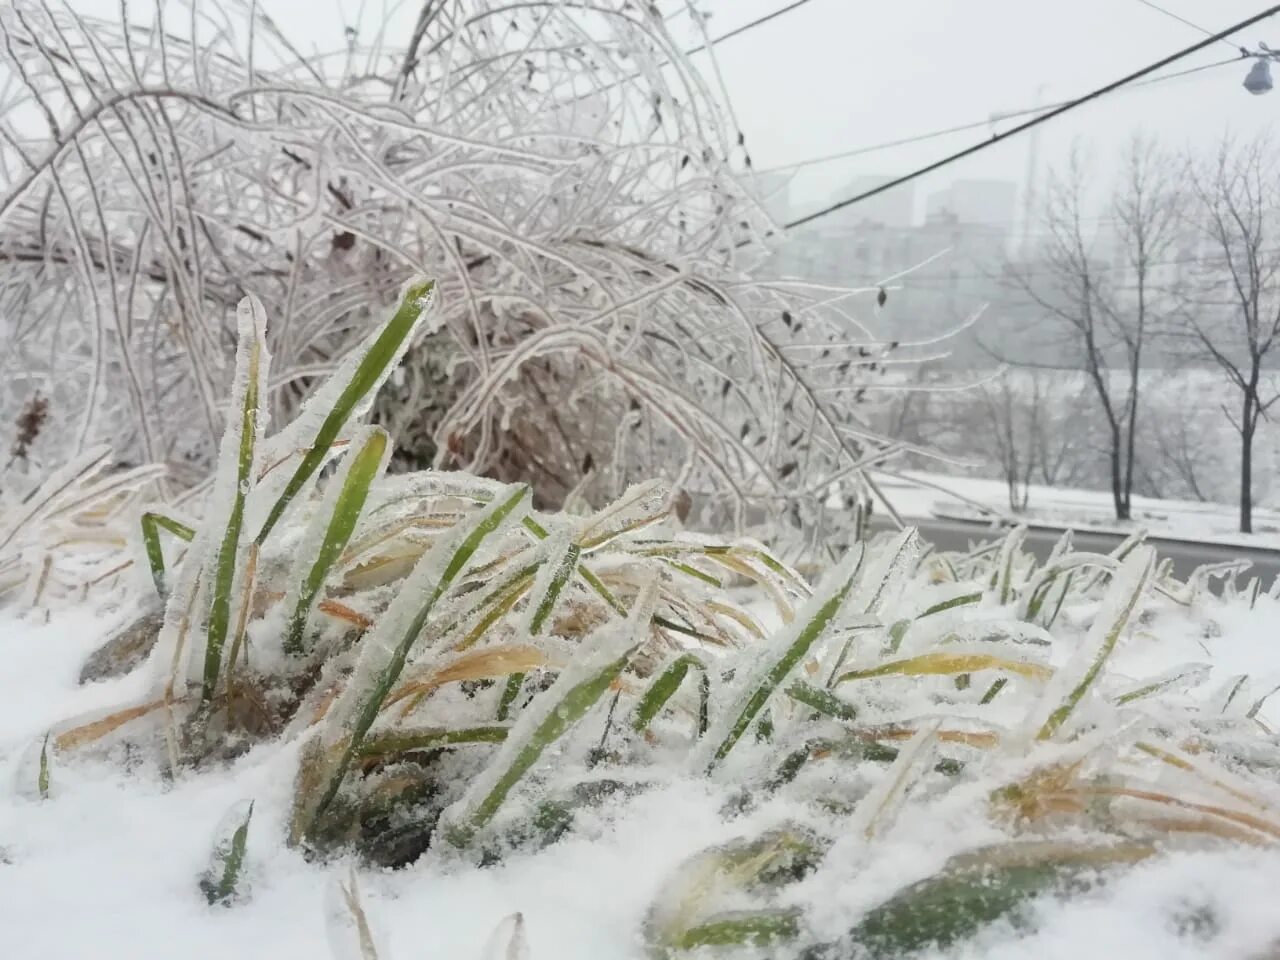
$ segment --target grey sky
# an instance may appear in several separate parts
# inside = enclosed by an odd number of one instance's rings
[[[717,51],[758,167],[764,168],[987,118],[991,113],[1033,106],[1042,83],[1046,102],[1071,98],[1196,41],[1204,35],[1134,0],[887,0],[812,0],[804,7],[725,44]],[[1271,124],[1280,114],[1280,91],[1255,98],[1241,87],[1247,65],[1233,64],[1143,89],[1116,94],[1044,125],[1039,148],[1040,166],[1062,160],[1075,138],[1087,138],[1101,158],[1117,148],[1138,128],[1179,146],[1190,141],[1210,144],[1228,127],[1244,135]],[[796,212],[805,212],[857,175],[904,172],[989,134],[982,129],[808,169],[795,180]],[[919,183],[917,193],[926,193],[957,177],[1025,177],[1030,137],[1024,134]],[[1159,0],[1161,5],[1214,32],[1263,8],[1262,0]],[[781,0],[713,0],[712,34],[719,34],[782,5]],[[1280,46],[1279,16],[1246,31],[1239,40],[1255,49],[1260,39]],[[1231,48],[1219,43],[1168,70],[1177,70],[1232,57]]]

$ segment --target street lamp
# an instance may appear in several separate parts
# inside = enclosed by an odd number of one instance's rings
[[[1273,51],[1264,43],[1259,43],[1261,53],[1251,54],[1242,50],[1243,55],[1254,57],[1254,61],[1243,83],[1246,90],[1254,95],[1260,95],[1268,92],[1274,87],[1270,69],[1270,61],[1280,55],[1280,51]]]
[[[1243,83],[1246,90],[1255,95],[1259,95],[1269,92],[1273,86],[1268,59],[1260,58],[1254,61]]]

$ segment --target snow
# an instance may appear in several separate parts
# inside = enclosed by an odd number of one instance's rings
[[[1159,540],[1178,540],[1280,550],[1280,511],[1255,506],[1253,518],[1255,534],[1240,534],[1238,506],[1197,501],[1168,500],[1136,496],[1132,497],[1132,521],[1126,524],[1116,520],[1110,493],[1029,485],[1028,510],[1016,515],[1009,510],[1007,488],[1002,481],[909,471],[900,475],[876,478],[895,509],[906,519],[933,518],[988,522],[998,518],[1037,527],[1064,528],[1126,535],[1140,529]]]
[[[352,871],[349,862],[311,863],[284,845],[292,784],[280,771],[294,768],[298,743],[265,743],[226,768],[191,774],[169,784],[145,761],[131,769],[117,760],[52,758],[50,799],[36,798],[34,761],[45,732],[71,717],[129,702],[147,693],[147,671],[81,688],[75,684],[80,664],[121,611],[105,606],[64,610],[48,619],[0,619],[0,936],[6,953],[29,960],[156,960],[251,957],[358,960],[354,936],[340,921],[340,886]],[[623,815],[590,814],[573,835],[545,851],[514,856],[485,870],[439,853],[397,872],[359,871],[359,894],[384,960],[430,957],[489,960],[505,956],[511,914],[522,914],[531,957],[552,960],[641,960],[643,922],[674,870],[694,851],[772,827],[798,812],[775,800],[734,821],[720,816],[730,789],[698,777],[674,780],[629,802]],[[1174,853],[1137,868],[1098,893],[1036,903],[1032,928],[992,927],[967,944],[925,957],[958,958],[1125,956],[1127,960],[1263,958],[1280,937],[1280,919],[1270,901],[1280,879],[1280,850],[1220,849]],[[785,895],[809,906],[815,934],[836,937],[892,891],[934,872],[954,853],[1003,838],[986,816],[981,783],[950,791],[936,804],[909,803],[873,847],[854,834],[841,839],[821,870]],[[1209,690],[1240,672],[1261,679],[1280,675],[1280,650],[1272,630],[1280,605],[1263,596],[1255,609],[1206,597],[1194,616],[1163,606],[1120,645],[1107,669],[1139,680],[1196,659],[1213,664]],[[248,844],[249,896],[231,907],[209,907],[197,885],[228,812],[250,798],[256,803]],[[1276,722],[1272,704],[1261,716]]]

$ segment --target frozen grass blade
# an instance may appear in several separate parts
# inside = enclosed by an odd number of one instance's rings
[[[369,738],[362,742],[358,752],[361,759],[383,759],[411,752],[424,751],[465,744],[495,744],[505,742],[510,732],[510,727],[503,725],[493,725],[451,730],[437,728],[418,730],[400,730]]]
[[[153,511],[143,512],[140,521],[145,552],[157,593],[162,597],[166,595],[164,555],[160,541],[160,530],[165,529],[180,539],[189,543],[195,538],[195,530],[179,521]]]
[[[481,960],[529,960],[530,954],[523,915],[518,912],[503,919],[494,930],[487,943]]]
[[[252,482],[259,428],[261,393],[269,360],[265,345],[265,315],[261,305],[254,297],[246,297],[238,307],[240,345],[237,354],[237,371],[232,396],[240,399],[238,419],[232,418],[223,439],[220,458],[235,457],[234,489],[230,491],[230,502],[226,525],[214,562],[211,581],[211,605],[209,614],[202,681],[202,700],[207,703],[213,698],[221,672],[223,651],[229,628],[246,499]]]
[[[980,592],[968,592],[937,603],[925,609],[916,619],[922,619],[960,607],[979,603],[984,595]]]
[[[700,673],[700,701],[698,731],[699,736],[706,733],[709,692],[709,681],[704,663],[692,654],[686,654],[674,659],[648,687],[638,703],[632,725],[637,732],[642,732],[662,710],[681,685],[692,667]]]
[[[1015,660],[978,652],[949,652],[939,651],[885,663],[866,669],[847,672],[836,678],[838,683],[896,675],[917,677],[971,673],[986,670],[1003,670],[1029,679],[1044,680],[1053,674],[1047,665],[1024,660]]]
[[[297,600],[287,626],[283,644],[286,652],[297,656],[304,652],[303,639],[308,619],[317,596],[334,564],[345,549],[367,500],[371,483],[382,473],[389,455],[389,435],[380,428],[372,428],[354,453],[348,454],[348,461],[332,482],[337,493],[331,504],[327,497],[316,520],[322,524],[328,517],[315,559],[298,589]]]
[[[210,905],[218,904],[229,905],[240,892],[238,888],[246,857],[248,832],[254,804],[250,801],[243,816],[234,816],[235,826],[229,837],[221,839],[215,849],[209,870],[199,883]]]
[[[509,719],[511,710],[522,689],[526,675],[522,671],[509,675],[498,704],[496,711],[496,718],[503,723]]]
[[[467,529],[459,532],[460,542],[455,546],[450,542],[443,543],[441,549],[453,551],[444,555],[445,562],[439,574],[433,577],[433,565],[439,562],[434,549],[424,556],[414,574],[427,589],[417,609],[403,626],[398,622],[400,618],[390,610],[386,615],[390,630],[399,630],[399,636],[390,650],[384,650],[377,636],[366,642],[365,657],[376,658],[385,654],[385,659],[379,667],[371,661],[357,665],[357,675],[361,674],[361,666],[372,667],[370,689],[348,688],[355,710],[352,725],[346,737],[346,744],[330,775],[326,786],[309,815],[303,810],[301,836],[305,837],[324,814],[336,796],[350,765],[403,670],[410,648],[422,632],[436,603],[468,565],[485,540],[504,526],[507,520],[528,495],[528,487],[521,486],[483,510]],[[401,593],[406,614],[414,609],[409,605],[417,599],[410,591],[414,583]],[[310,798],[299,796],[299,801],[305,806]]]
[[[824,715],[837,719],[851,722],[857,720],[857,709],[830,691],[812,685],[804,681],[795,681],[787,689],[787,695],[797,702],[809,707]]]
[[[409,285],[398,310],[377,334],[359,359],[350,378],[332,404],[301,460],[272,507],[255,539],[258,544],[263,543],[292,501],[321,466],[342,429],[356,410],[384,380],[405,349],[429,306],[434,288],[434,282],[424,281]]]
[[[1204,682],[1209,676],[1212,668],[1210,664],[1192,663],[1174,668],[1165,675],[1151,679],[1128,691],[1115,697],[1114,704],[1123,705],[1161,693],[1176,687],[1192,687]]]
[[[556,562],[547,564],[534,584],[532,596],[538,599],[533,606],[528,628],[529,636],[538,637],[545,629],[555,608],[557,601],[576,569],[582,550],[579,545],[565,541],[564,545],[556,544],[561,548],[552,552],[560,554]]]
[[[406,698],[411,701],[400,714],[402,718],[412,711],[427,697],[444,684],[458,681],[501,678],[545,666],[550,662],[549,654],[539,646],[531,644],[513,644],[487,647],[458,654],[405,682],[384,703],[384,710]]]
[[[791,941],[797,938],[801,930],[802,912],[797,908],[777,908],[768,910],[736,912],[714,916],[683,931],[672,945],[673,949],[683,951],[711,948],[740,947],[762,947]]]
[[[1000,604],[1007,604],[1013,599],[1015,590],[1013,585],[1014,567],[1027,532],[1026,526],[1017,526],[1002,542],[997,562],[992,574],[991,588],[996,591]]]
[[[991,703],[999,694],[1008,683],[1008,677],[1000,677],[993,682],[979,701],[980,705],[986,705]]]
[[[716,745],[705,767],[708,772],[729,753],[756,719],[774,692],[824,636],[843,610],[861,571],[865,554],[864,544],[857,544],[841,564],[827,588],[816,593],[797,618],[796,624],[784,633],[776,647],[764,653],[763,667],[748,682],[741,700],[731,711],[722,731],[712,737]]]
[[[859,803],[853,818],[856,829],[867,841],[883,834],[890,826],[913,780],[911,774],[930,752],[942,721],[935,721],[919,729],[901,749],[886,776],[869,791]]]
[[[98,473],[110,462],[110,447],[102,445],[88,449],[49,476],[34,492],[24,499],[21,507],[5,527],[0,527],[0,557],[12,545],[22,530],[65,500],[69,493]]]
[[[1084,643],[1083,656],[1088,658],[1082,672],[1076,671],[1078,679],[1073,682],[1066,667],[1058,674],[1070,684],[1058,705],[1049,714],[1036,735],[1037,740],[1047,740],[1059,731],[1096,680],[1134,614],[1150,580],[1155,564],[1155,554],[1149,547],[1134,550],[1121,566]],[[1057,691],[1049,690],[1050,697]]]
[[[445,833],[456,846],[466,846],[477,830],[488,824],[516,785],[540,759],[542,754],[582,719],[612,685],[625,667],[632,654],[647,637],[652,609],[657,597],[657,583],[649,582],[636,600],[626,621],[614,627],[614,636],[602,642],[583,662],[562,672],[554,684],[525,709],[499,754],[443,818],[449,825]]]
[[[697,852],[682,863],[672,875],[665,879],[644,923],[644,935],[650,956],[668,958],[675,953],[704,947],[762,945],[793,938],[799,933],[800,915],[788,909],[725,913],[719,908],[724,899],[740,900],[743,893],[775,887],[786,874],[796,879],[817,864],[828,845],[801,828],[786,825],[758,836],[743,838]]]
[[[1054,559],[1038,572],[1024,591],[1025,600],[1022,604],[1020,619],[1029,621],[1034,620],[1052,594],[1054,586],[1065,580],[1068,584],[1073,573],[1081,568],[1093,566],[1105,571],[1114,571],[1117,565],[1115,560],[1106,554],[1076,553],[1061,556]],[[1058,604],[1062,602],[1060,590]]]
[[[39,769],[37,781],[38,793],[41,800],[47,800],[50,795],[51,780],[48,753],[48,746],[50,735],[46,732],[41,748],[39,759]]]
[[[375,943],[375,937],[362,903],[358,885],[357,875],[354,866],[350,869],[347,883],[339,882],[341,905],[345,910],[355,936],[355,944],[359,952],[360,960],[379,960],[379,956]]]

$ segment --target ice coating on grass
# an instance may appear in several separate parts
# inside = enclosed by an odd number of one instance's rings
[[[376,915],[371,914],[356,870],[352,867],[345,871],[339,871],[330,879],[324,900],[324,916],[331,960],[379,960],[390,956],[385,935]]]
[[[805,632],[823,613],[829,603],[833,604],[827,625],[819,634],[808,639],[808,648],[800,660],[820,651],[824,640],[840,623],[854,592],[853,582],[864,564],[864,547],[860,544],[849,551],[838,566],[827,573],[819,587],[798,611],[792,622],[746,650],[736,667],[733,681],[725,686],[721,700],[726,705],[713,715],[707,734],[691,753],[690,770],[702,771],[714,762],[716,753],[730,736],[745,711],[759,692],[772,684],[771,697],[784,686],[788,677],[774,677],[783,662],[804,639]],[[794,673],[797,663],[787,675]]]
[[[515,913],[500,921],[487,941],[480,960],[530,960],[531,954],[523,914]]]
[[[419,280],[407,282],[387,321],[377,326],[363,341],[346,356],[337,369],[312,396],[303,403],[296,417],[263,446],[262,463],[274,463],[285,457],[291,458],[264,478],[246,513],[247,527],[256,535],[292,478],[302,452],[308,450],[344,393],[356,378],[364,361],[403,306],[417,306],[417,312],[407,330],[345,418],[345,425],[340,434],[361,422],[371,407],[381,387],[396,368],[414,340],[425,327],[432,332],[435,328],[427,317],[434,316],[435,288]],[[295,494],[290,508],[295,510],[316,478],[317,470]],[[406,297],[417,296],[413,302],[406,304]]]
[[[534,637],[548,630],[554,620],[554,611],[563,599],[565,592],[572,588],[572,570],[577,564],[578,552],[574,547],[574,529],[569,524],[560,524],[551,530],[550,535],[539,547],[538,555],[541,562],[525,602],[525,608],[516,625],[516,637]],[[548,596],[554,582],[561,585],[559,592],[555,598]],[[534,630],[535,622],[538,618],[543,621],[537,624],[538,630]],[[549,609],[541,610],[545,602]]]
[[[247,532],[243,516],[235,544],[223,544],[238,497],[248,498],[252,488],[256,465],[261,462],[261,441],[265,423],[264,409],[269,378],[270,356],[266,346],[266,315],[261,303],[251,295],[243,298],[237,308],[238,341],[235,362],[235,374],[225,415],[225,423],[214,471],[213,483],[204,509],[205,525],[209,534],[205,566],[201,573],[202,591],[215,603],[212,593],[224,546],[229,546],[235,553],[234,572],[230,588],[230,606],[227,635],[222,652],[224,658],[230,649],[245,591]],[[245,432],[245,408],[250,396],[251,384],[256,393],[257,402],[249,413],[251,431],[247,480],[242,484],[241,473],[245,466],[241,461]],[[188,658],[187,681],[199,680],[203,667],[203,656]],[[193,622],[189,641],[203,640],[205,630]],[[198,610],[201,616],[208,611]]]
[[[1010,619],[1006,616],[992,616],[990,611],[975,611],[972,606],[910,622],[902,636],[898,649],[899,654],[922,652],[941,644],[966,643],[990,643],[992,647],[1010,645],[1050,648],[1053,642],[1051,633],[1037,624]]]
[[[166,604],[161,630],[148,662],[154,671],[158,691],[171,691],[176,698],[185,695],[192,670],[191,663],[198,636],[203,628],[202,612],[207,594],[202,574],[215,532],[211,525],[205,524],[199,530],[173,580]]]
[[[13,549],[23,527],[32,522],[45,513],[50,512],[70,495],[76,485],[88,479],[105,467],[110,460],[110,446],[99,445],[88,449],[49,476],[28,501],[17,508],[10,522],[0,529],[0,559],[9,550]]]
[[[859,836],[866,842],[887,831],[902,804],[911,785],[932,752],[937,732],[941,726],[941,720],[935,719],[924,723],[901,749],[897,758],[882,778],[859,803],[849,823],[849,836]]]
[[[171,690],[175,696],[184,696],[189,680],[200,678],[200,660],[195,655],[196,647],[202,649],[210,586],[228,520],[240,487],[240,453],[243,430],[243,410],[250,383],[250,357],[257,352],[259,412],[266,395],[270,358],[265,346],[265,317],[260,303],[247,296],[237,308],[237,345],[234,376],[225,416],[225,424],[210,488],[203,507],[204,522],[199,527],[170,590],[160,636],[151,657],[161,690]],[[242,591],[240,581],[232,585],[233,612]],[[237,578],[242,578],[242,552],[237,545]],[[259,418],[254,418],[255,430],[261,426]],[[261,445],[254,444],[255,459]],[[244,540],[242,526],[240,544]]]
[[[581,541],[588,548],[598,543],[606,542],[624,531],[659,522],[665,518],[670,500],[670,488],[661,480],[650,480],[632,485],[615,502],[597,512],[583,526]]]
[[[885,615],[885,611],[896,609],[918,561],[920,552],[920,540],[916,528],[906,528],[885,543],[868,552],[867,567],[857,586],[856,607],[859,613],[880,616],[883,622],[892,622],[895,617]]]
[[[358,459],[357,455],[382,428],[366,426],[356,431],[346,452],[334,475],[329,478],[323,495],[312,514],[294,552],[294,560],[288,575],[288,587],[281,607],[288,617],[292,617],[297,609],[306,580],[320,557],[328,529],[349,476]],[[384,445],[373,474],[375,478],[382,475],[391,456],[391,444],[388,440]],[[298,611],[304,619],[309,617],[319,595],[318,591],[305,611]]]
[[[1071,658],[1045,687],[1040,700],[1027,716],[1024,734],[1032,737],[1040,735],[1056,717],[1059,724],[1084,711],[1111,654],[1134,615],[1154,568],[1154,551],[1145,546],[1133,550],[1123,563],[1109,587],[1102,604],[1084,640]],[[1070,699],[1078,696],[1081,702],[1071,705]]]
[[[475,529],[485,524],[503,508],[505,500],[521,488],[510,486],[488,506],[441,534],[418,562],[374,627],[363,639],[352,677],[326,718],[323,734],[326,745],[332,745],[349,733],[353,722],[394,657],[406,633],[423,606],[439,588],[446,570],[460,548]],[[470,563],[480,562],[494,550],[494,543],[519,517],[523,504],[505,517],[500,528],[490,535]],[[419,643],[422,637],[415,637],[412,642]]]
[[[537,740],[541,729],[554,713],[565,710],[566,697],[581,685],[609,670],[637,649],[646,638],[658,592],[658,582],[650,581],[641,590],[625,620],[615,620],[600,631],[591,649],[582,652],[562,670],[551,687],[537,696],[521,711],[506,740],[481,773],[470,782],[462,796],[446,810],[441,819],[441,827],[466,827],[476,815],[479,808],[531,751],[554,749],[555,743],[541,744]],[[600,704],[598,700],[588,711],[587,715]]]

